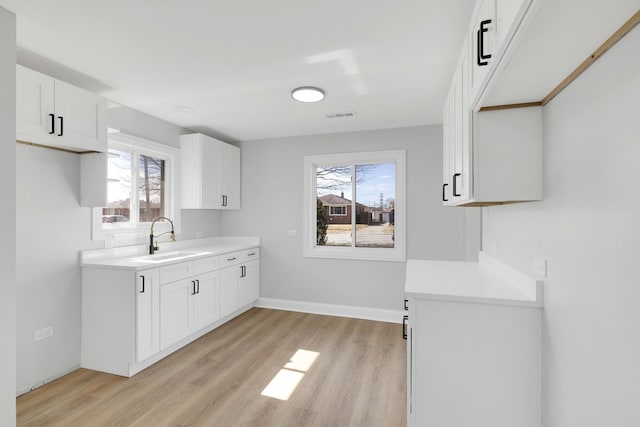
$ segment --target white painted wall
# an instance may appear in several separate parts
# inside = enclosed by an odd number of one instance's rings
[[[303,159],[304,155],[396,149],[407,149],[407,258],[465,260],[465,209],[443,208],[440,200],[442,168],[442,126],[431,126],[363,132],[346,133],[242,142],[242,210],[223,212],[222,227],[226,235],[256,235],[262,238],[261,261],[261,297],[310,302],[395,310],[402,310],[405,263],[376,262],[303,258],[302,254],[303,190]],[[288,230],[297,230],[297,237],[288,237]]]
[[[189,133],[187,130],[139,111],[120,105],[109,105],[108,112],[108,126],[127,134],[175,147],[179,147],[179,135],[185,133]]]
[[[91,242],[91,219],[90,208],[79,208],[79,155],[19,144],[17,148],[16,164],[17,168],[16,230],[17,236],[16,252],[17,262],[17,347],[18,351],[17,374],[17,390],[23,391],[79,366],[81,279],[78,252],[84,249],[103,247],[97,242]],[[33,331],[48,326],[54,326],[54,334],[52,338],[37,342],[33,342]]]
[[[555,99],[544,108],[544,200],[540,202],[487,208],[484,220],[483,248],[522,270],[532,271],[534,259],[548,259],[548,278],[545,284],[543,360],[543,426],[548,427],[640,426],[640,308],[640,190],[640,142],[639,137],[640,103],[640,28],[636,28]]]
[[[4,172],[9,171],[16,184],[11,190],[17,189],[16,213],[17,219],[6,223],[16,223],[17,242],[12,239],[0,239],[3,245],[8,242],[11,246],[11,254],[16,254],[16,262],[10,262],[17,267],[17,379],[12,386],[12,395],[26,391],[78,367],[80,362],[81,272],[79,265],[79,251],[103,247],[101,242],[91,242],[91,209],[79,207],[79,155],[23,145],[17,145],[17,153],[0,157],[10,160],[11,168],[0,168]],[[109,116],[110,126],[125,130],[137,136],[179,147],[179,134],[186,130],[122,106],[116,119]],[[182,212],[182,230],[177,239],[194,239],[197,232],[202,232],[204,237],[218,236],[220,232],[220,213],[215,211],[189,211]],[[33,331],[48,326],[54,326],[54,337],[34,344]],[[1,145],[12,150],[16,144],[12,143]],[[10,141],[16,140],[14,129]],[[8,194],[5,200],[12,200]]]
[[[15,149],[15,64],[16,16],[0,7],[0,183],[0,198],[2,205],[0,212],[0,222],[2,229],[0,236],[0,269],[3,273],[0,282],[0,425],[8,427],[15,425],[16,347],[16,257],[15,253],[16,235],[14,226],[16,222],[16,211],[13,207],[16,196],[15,184],[16,180]]]

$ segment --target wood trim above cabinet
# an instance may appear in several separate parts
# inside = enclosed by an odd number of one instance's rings
[[[547,104],[568,86],[618,42],[627,34],[640,23],[640,10],[639,10],[586,59],[568,76],[546,96],[541,101],[541,105],[543,106]]]
[[[582,63],[543,98],[540,101],[534,102],[488,106],[481,107],[478,111],[488,111],[506,109],[521,108],[535,106],[544,106],[547,104],[567,87],[599,59],[611,48],[623,38],[640,23],[640,10],[639,10],[630,18],[590,55]]]
[[[533,102],[513,104],[498,105],[496,106],[481,107],[479,110],[480,112],[487,111],[491,111],[509,109],[522,108],[535,107],[542,106],[542,103],[538,101],[539,102]]]
[[[76,151],[68,149],[40,144],[30,142],[26,141],[16,140],[16,143],[19,144],[32,146],[40,148],[64,152],[75,154],[84,154],[99,153],[96,151]]]

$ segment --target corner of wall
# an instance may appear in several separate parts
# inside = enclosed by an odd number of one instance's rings
[[[3,277],[0,283],[0,426],[13,426],[16,422],[15,394],[16,390],[16,272],[16,237],[15,230],[16,216],[15,209],[1,209],[0,214],[0,222],[6,226],[0,241],[0,265]],[[16,15],[0,7],[0,91],[3,95],[0,100],[0,179],[3,184],[0,188],[0,198],[6,206],[15,207],[16,191],[15,141],[16,129],[16,108],[15,89],[16,67]]]

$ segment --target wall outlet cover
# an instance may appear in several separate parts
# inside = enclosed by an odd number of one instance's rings
[[[53,326],[51,326],[40,329],[34,331],[34,342],[40,341],[51,337],[54,335],[54,330]]]
[[[534,262],[534,273],[539,276],[542,277],[547,277],[547,260],[543,259],[535,259]]]

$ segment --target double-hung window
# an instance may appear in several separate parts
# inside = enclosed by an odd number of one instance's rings
[[[304,161],[305,178],[304,255],[309,257],[396,261],[405,261],[405,150],[384,151],[305,156]]]
[[[93,235],[95,240],[115,239],[134,242],[139,237],[148,235],[151,222],[156,218],[163,216],[171,218],[178,229],[180,222],[176,215],[180,213],[175,203],[176,173],[175,168],[178,149],[123,134],[114,134],[109,136],[109,144],[107,164],[107,205],[101,208],[95,208],[93,214]],[[165,226],[159,223],[158,227]]]

